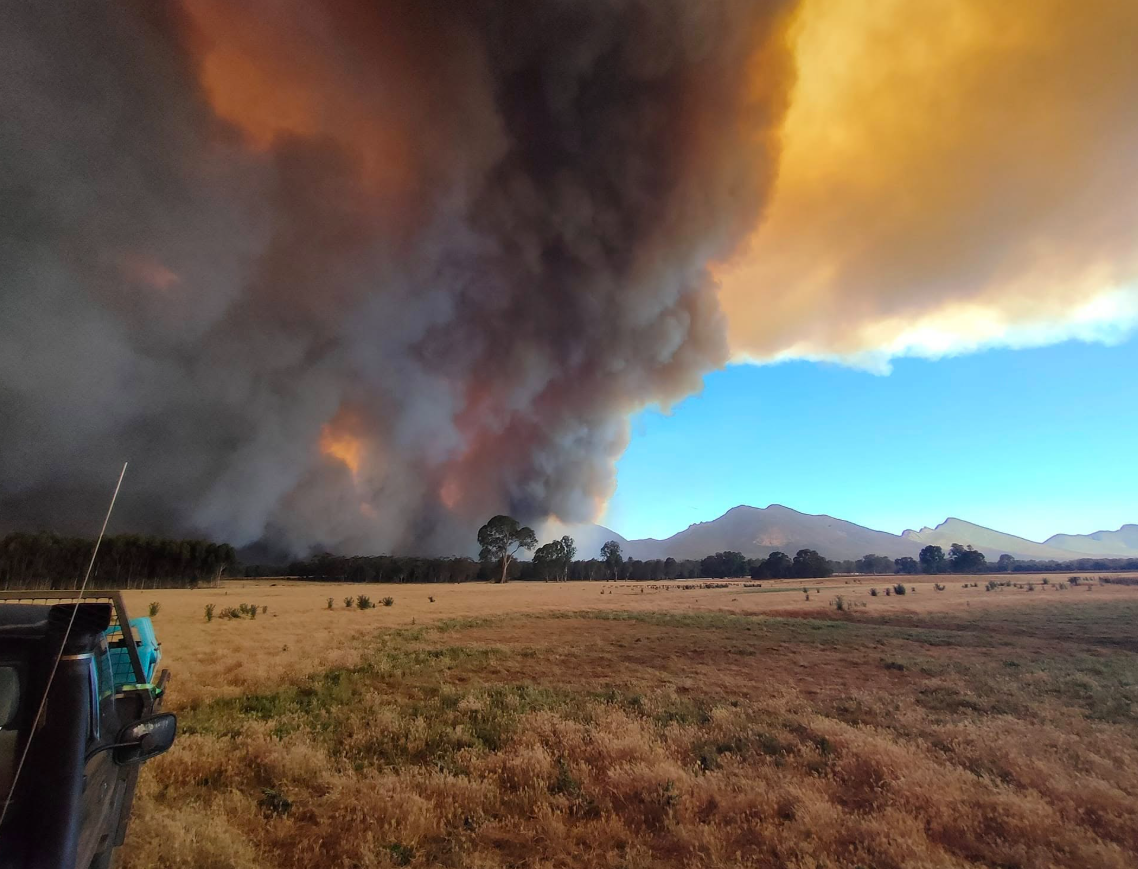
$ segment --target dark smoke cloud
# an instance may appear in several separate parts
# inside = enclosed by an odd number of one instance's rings
[[[724,326],[706,263],[727,256],[758,220],[774,166],[774,140],[788,87],[784,6],[752,0],[643,0],[215,4],[146,2],[10,5],[0,37],[0,317],[5,326],[0,352],[0,526],[91,531],[123,459],[132,462],[114,524],[121,530],[208,534],[240,545],[262,540],[297,552],[314,545],[375,551],[466,551],[477,522],[502,509],[526,519],[590,520],[613,487],[613,462],[625,445],[629,411],[686,395],[727,358]]]

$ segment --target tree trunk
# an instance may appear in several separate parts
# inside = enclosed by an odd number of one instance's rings
[[[507,575],[508,565],[510,558],[508,554],[504,554],[502,560],[502,573],[500,581],[500,585],[507,582]]]

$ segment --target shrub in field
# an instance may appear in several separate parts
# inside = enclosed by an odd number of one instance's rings
[[[434,596],[429,596],[429,598],[428,598],[430,603],[434,603],[436,601],[435,600]]]
[[[358,609],[363,610],[374,608],[374,604],[367,595],[359,595],[356,600],[356,605]]]
[[[999,585],[995,580],[991,580],[987,582],[985,587],[987,591],[992,591],[997,589]]]
[[[1034,583],[1030,582],[1029,581],[1026,585],[1026,590],[1030,592],[1033,592],[1035,587]]]
[[[275,788],[263,787],[262,792],[262,799],[258,801],[258,806],[266,816],[283,816],[288,814],[292,807],[292,802],[282,793]]]
[[[392,862],[398,866],[406,866],[410,864],[414,857],[414,851],[411,847],[398,843],[393,843],[387,846]]]
[[[878,596],[878,592],[877,588],[872,588],[870,591],[871,596],[874,597]]]
[[[902,596],[906,594],[907,590],[903,583],[897,583],[894,587],[894,592],[898,595]]]
[[[892,594],[892,590],[890,587],[886,587],[885,590],[885,595],[887,596],[891,596]]]
[[[1081,576],[1069,576],[1068,581],[1069,585],[1074,586],[1078,586],[1081,581]]]
[[[391,607],[394,603],[394,598],[389,596],[382,598],[382,602],[385,607]]]
[[[1099,575],[1097,578],[1098,583],[1103,585],[1112,584],[1127,586],[1138,586],[1138,577],[1132,576],[1115,576]]]
[[[205,606],[205,620],[209,622],[213,620],[215,608],[215,604],[211,603],[206,605]]]
[[[259,609],[258,605],[243,603],[235,607],[223,607],[218,614],[219,617],[225,619],[240,619],[247,618],[251,620],[255,618]],[[209,604],[206,608],[206,613],[207,621],[212,620],[214,609],[214,604]]]
[[[327,607],[329,610],[333,609],[334,605],[334,600],[332,597],[328,597],[327,600]]]
[[[1043,585],[1048,585],[1049,583],[1049,579],[1048,577],[1044,577],[1041,581]]]
[[[831,605],[837,610],[843,612],[851,612],[860,607],[863,608],[867,606],[867,602],[859,601],[849,600],[842,595],[838,595],[831,601]]]
[[[946,585],[938,583],[934,583],[934,588],[937,592],[946,590]]]
[[[344,598],[344,604],[346,608],[350,608],[353,606],[354,598],[350,596]]]
[[[150,602],[148,605],[148,613],[151,618],[156,617],[160,610],[161,606],[159,602]]]
[[[261,609],[262,614],[267,614],[268,609],[267,605],[263,605]]]

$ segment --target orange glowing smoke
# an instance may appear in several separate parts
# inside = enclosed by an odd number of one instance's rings
[[[937,354],[1002,336],[1018,324],[1075,322],[1097,298],[1105,321],[1117,314],[1100,296],[1138,278],[1138,202],[1133,181],[1138,170],[1138,3],[1130,0],[801,0],[794,32],[797,80],[781,130],[782,154],[774,196],[746,254],[717,273],[735,357],[844,356],[881,351]]]
[[[362,441],[357,437],[338,425],[334,420],[322,428],[319,446],[321,453],[342,462],[350,471],[354,479],[358,479],[359,472],[362,464],[364,452]]]
[[[289,15],[264,4],[215,0],[192,0],[188,9],[200,35],[201,81],[215,113],[240,129],[249,145],[261,151],[270,147],[278,136],[290,134],[331,139],[358,160],[364,177],[376,188],[390,191],[398,185],[407,160],[407,147],[375,89],[352,87],[351,72],[336,62],[351,50],[337,42],[343,38],[315,6],[310,20],[301,6],[289,6]]]
[[[156,259],[145,255],[131,253],[123,255],[119,260],[119,266],[126,279],[136,284],[141,284],[155,290],[164,291],[181,281],[179,276]]]
[[[454,510],[461,500],[462,494],[462,487],[457,479],[452,477],[445,480],[440,488],[439,495],[441,501],[448,510]]]

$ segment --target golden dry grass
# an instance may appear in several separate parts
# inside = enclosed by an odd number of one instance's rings
[[[163,605],[157,619],[182,730],[174,750],[145,767],[125,857],[126,867],[635,866],[1133,866],[1138,860],[1138,590],[1120,587],[985,591],[953,576],[942,593],[923,581],[905,598],[869,597],[870,582],[824,581],[819,592],[728,589],[657,592],[639,587],[590,584],[349,587],[260,583],[218,590],[133,592],[127,601],[137,615],[151,599]],[[226,607],[244,601],[270,607],[253,621],[205,621],[201,610],[209,600]],[[390,593],[396,605],[363,612],[343,609],[343,596],[362,591],[377,600]],[[849,616],[829,605],[836,593],[868,605]]]

